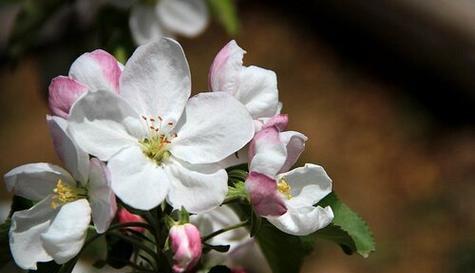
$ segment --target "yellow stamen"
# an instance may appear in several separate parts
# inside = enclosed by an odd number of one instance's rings
[[[51,207],[55,209],[59,206],[64,204],[70,202],[83,198],[87,198],[87,189],[80,187],[71,186],[67,184],[66,184],[60,179],[58,179],[56,186],[53,191],[54,195],[51,203]]]
[[[286,198],[290,200],[292,198],[291,189],[290,185],[287,182],[284,178],[281,178],[277,184],[277,187],[278,191],[282,193]]]
[[[159,116],[155,117],[150,117],[142,116],[146,123],[149,128],[149,136],[139,141],[141,145],[143,153],[148,157],[154,161],[159,165],[164,161],[171,155],[168,149],[169,144],[170,144],[172,139],[176,137],[176,133],[171,134],[161,132],[162,123],[163,119]],[[173,122],[169,122],[168,125],[172,126]],[[155,122],[158,120],[157,124]]]

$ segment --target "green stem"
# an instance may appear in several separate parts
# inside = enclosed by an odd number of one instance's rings
[[[203,237],[202,236],[202,241],[204,242],[216,236],[231,230],[246,226],[248,223],[247,219],[246,221],[244,221],[235,225],[229,226],[225,228],[215,231]]]
[[[157,252],[154,257],[157,261],[160,261],[162,254],[162,247],[163,249],[162,243],[160,239],[160,222],[156,219],[160,219],[161,213],[160,207],[155,210],[153,210],[153,215],[152,212],[148,211],[143,215],[147,222],[149,222],[154,228],[153,235],[155,240],[157,251]],[[163,271],[164,262],[160,263],[157,263],[157,268],[158,266],[159,271]]]
[[[76,257],[66,264],[64,266],[69,267],[67,268],[69,269],[64,272],[71,272],[80,256],[86,247],[99,238],[114,231],[115,230],[123,228],[132,227],[141,227],[150,230],[152,229],[150,225],[145,223],[139,222],[130,222],[128,223],[111,225],[107,231],[103,233],[97,234],[88,239],[80,251],[76,256]],[[155,255],[153,257],[156,261]]]

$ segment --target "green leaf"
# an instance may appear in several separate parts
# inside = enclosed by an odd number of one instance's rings
[[[239,22],[236,9],[235,1],[231,0],[208,0],[208,4],[212,14],[223,26],[229,35],[236,35],[239,29]]]
[[[8,232],[9,234],[10,224],[11,224],[9,219],[7,219],[4,223],[0,225],[0,268],[1,268],[12,259],[10,252],[9,241]]]
[[[256,236],[258,242],[271,268],[273,273],[297,273],[299,272],[304,259],[313,249],[314,242],[313,238],[293,236],[285,233],[276,228],[266,220],[263,219],[260,232]]]
[[[315,237],[330,240],[339,244],[347,254],[357,253],[364,257],[368,257],[371,252],[375,250],[375,244],[373,236],[367,224],[360,216],[339,200],[336,194],[332,192],[317,204],[323,207],[328,206],[332,208],[335,216],[332,224],[321,230],[316,232]]]

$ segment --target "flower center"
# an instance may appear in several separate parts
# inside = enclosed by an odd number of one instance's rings
[[[278,191],[282,193],[286,198],[290,200],[292,198],[291,189],[291,188],[287,181],[283,178],[281,178],[277,184],[277,187]]]
[[[152,117],[148,117],[142,116],[147,124],[149,131],[149,136],[139,141],[141,145],[143,153],[148,157],[154,161],[159,165],[164,161],[169,158],[171,154],[168,150],[171,140],[177,136],[176,134],[162,133],[161,131],[162,123],[162,119],[159,115],[156,119]],[[169,122],[166,126],[173,127],[173,123]]]
[[[73,186],[66,184],[60,179],[58,179],[56,186],[53,191],[54,195],[51,203],[51,207],[54,209],[61,205],[83,198],[87,198],[88,194],[88,192],[86,188]]]

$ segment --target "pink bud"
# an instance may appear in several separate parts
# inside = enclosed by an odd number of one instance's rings
[[[201,234],[197,228],[193,224],[187,223],[183,225],[176,225],[171,228],[169,233],[169,237],[171,245],[171,248],[174,254],[173,259],[173,271],[176,273],[184,272],[194,267],[198,262],[201,256],[202,252]]]
[[[127,210],[123,208],[120,208],[117,213],[117,217],[120,224],[123,224],[133,222],[144,222],[143,218],[141,216],[131,213]],[[143,233],[145,229],[141,227],[128,227],[128,229],[131,229],[138,232]]]

